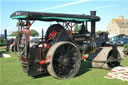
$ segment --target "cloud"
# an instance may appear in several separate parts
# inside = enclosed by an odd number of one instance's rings
[[[68,3],[60,5],[54,7],[50,7],[45,9],[40,9],[46,11],[48,10],[60,8],[67,6],[78,4],[89,1],[87,0],[78,0],[80,1],[75,1]]]
[[[118,5],[103,5],[105,6],[100,6],[93,9],[93,10],[97,10],[106,8],[110,8]]]

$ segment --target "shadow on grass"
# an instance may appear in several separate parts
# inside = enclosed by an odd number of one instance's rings
[[[42,78],[43,77],[50,76],[50,74],[46,73],[45,73],[32,77],[35,79]]]
[[[85,73],[89,71],[91,67],[91,63],[88,61],[84,61],[86,62],[82,62],[81,65],[79,72],[76,76],[76,77],[79,76],[80,76]]]
[[[82,62],[81,65],[79,72],[75,77],[81,76],[83,74],[89,71],[91,67],[91,63],[87,61],[86,62]],[[45,74],[41,74],[33,77],[35,79],[36,79],[49,76],[51,75],[48,73],[43,73]]]

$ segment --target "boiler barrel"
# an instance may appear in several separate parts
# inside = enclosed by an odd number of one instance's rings
[[[83,45],[80,45],[80,50],[81,50],[83,54],[88,54],[95,53],[96,49],[96,43],[93,41],[86,41],[81,44]]]

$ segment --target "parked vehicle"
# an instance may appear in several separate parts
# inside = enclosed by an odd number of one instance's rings
[[[120,46],[121,44],[121,46],[127,43],[128,43],[128,38],[119,38],[121,39],[111,40],[110,40],[105,43],[112,45],[114,44]]]
[[[8,39],[7,42],[6,49],[7,51],[11,50],[14,51],[14,39],[12,38],[10,39]]]
[[[0,34],[0,46],[5,46],[6,44],[5,35],[4,34]]]
[[[32,43],[37,43],[39,40],[39,38],[33,38],[29,41]]]
[[[123,45],[127,43],[128,43],[128,38],[122,38],[118,40],[117,39],[117,43],[121,44],[119,45]]]

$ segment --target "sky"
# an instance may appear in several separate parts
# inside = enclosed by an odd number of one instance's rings
[[[0,34],[3,33],[4,33],[4,29],[7,29],[8,33],[9,34],[10,34],[15,31],[17,31],[16,22],[18,21],[14,19],[14,20],[10,18],[10,16],[13,12],[18,11],[28,11],[43,12],[60,13],[78,14],[85,14],[90,15],[90,11],[97,11],[96,15],[100,17],[101,19],[100,21],[96,23],[96,31],[102,30],[100,31],[106,31],[106,28],[110,21],[114,18],[119,18],[120,15],[123,15],[125,19],[126,17],[128,20],[128,0],[0,0],[0,20],[1,18],[0,25]],[[46,30],[50,24],[54,24],[54,22],[41,22],[37,21],[32,25],[31,29],[34,29],[38,31],[41,36],[41,31],[43,27],[44,31],[46,31]]]

